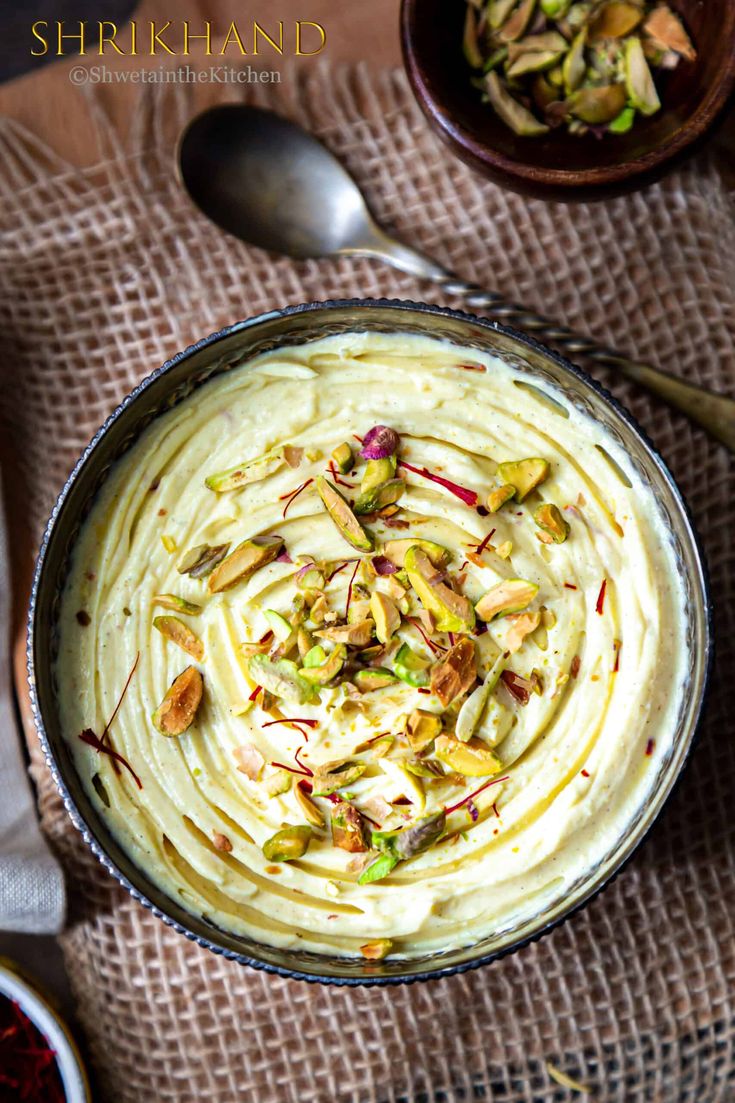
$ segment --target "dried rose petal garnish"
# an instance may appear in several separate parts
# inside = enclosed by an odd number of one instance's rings
[[[396,573],[399,569],[397,565],[389,560],[386,556],[381,555],[377,555],[372,558],[372,565],[377,574],[383,576],[390,575]]]
[[[396,452],[399,442],[399,436],[392,428],[382,425],[377,425],[368,431],[362,443],[360,454],[364,459],[375,460],[388,458]]]
[[[265,760],[259,750],[251,743],[245,743],[235,748],[233,753],[238,763],[238,770],[246,775],[250,780],[255,781],[259,779]]]

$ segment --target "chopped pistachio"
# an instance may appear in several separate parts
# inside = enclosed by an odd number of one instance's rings
[[[403,764],[405,769],[418,777],[429,779],[435,779],[444,777],[444,770],[440,764],[430,759],[415,759],[413,760],[406,760]]]
[[[307,851],[313,835],[310,825],[292,825],[277,832],[264,843],[262,848],[265,859],[275,862],[287,862],[302,857]]]
[[[442,578],[441,572],[436,568],[423,550],[415,544],[406,551],[404,561],[409,580],[425,609],[434,617],[437,630],[456,633],[471,631],[475,623],[475,615],[471,602],[462,595],[456,593]]]
[[[542,606],[540,611],[541,613],[541,623],[548,629],[553,628],[558,621],[554,612]]]
[[[290,790],[293,782],[293,775],[284,769],[277,768],[272,775],[265,780],[264,786],[268,796],[273,797],[282,795]]]
[[[262,480],[282,467],[286,461],[283,448],[279,448],[275,451],[208,477],[204,480],[207,488],[217,493],[221,493],[237,489]]]
[[[370,602],[370,609],[375,625],[375,633],[380,643],[385,644],[395,635],[401,625],[401,615],[392,600],[380,591],[375,591],[372,595]]]
[[[463,742],[467,742],[475,733],[484,713],[491,695],[497,684],[506,662],[505,656],[501,655],[488,673],[484,681],[463,703],[458,714],[455,729],[455,737]]]
[[[552,67],[561,55],[558,51],[548,50],[546,51],[534,51],[522,54],[511,64],[506,68],[506,74],[509,80]]]
[[[400,478],[394,478],[373,488],[366,492],[362,492],[356,500],[353,508],[356,515],[369,514],[395,504],[402,496],[406,488],[406,482]],[[370,461],[378,463],[385,461]]]
[[[645,57],[640,39],[636,37],[631,37],[625,41],[625,83],[627,89],[629,104],[648,117],[658,111],[661,105],[648,64]]]
[[[434,753],[436,757],[454,771],[464,776],[475,777],[491,776],[498,772],[502,769],[502,763],[494,753],[480,740],[473,737],[468,742],[463,742],[453,736],[441,735],[436,740]]]
[[[202,611],[202,606],[172,594],[160,594],[155,596],[153,600],[157,604],[169,609],[191,616],[197,615]]]
[[[363,957],[367,960],[374,961],[383,960],[392,951],[393,943],[390,939],[385,938],[383,939],[377,939],[364,944],[360,947],[360,951]]]
[[[497,512],[503,505],[514,497],[516,492],[516,488],[508,482],[491,491],[487,500],[487,508],[492,513]]]
[[[478,43],[478,28],[476,15],[471,5],[468,4],[466,9],[463,39],[463,48],[465,57],[468,63],[474,68],[480,68],[483,63],[483,56]]]
[[[264,654],[270,651],[272,644],[272,637],[269,636],[266,638],[254,641],[244,641],[239,646],[239,650],[242,657],[247,659],[256,654]]]
[[[367,767],[366,763],[347,760],[341,762],[325,763],[315,769],[312,780],[312,791],[314,796],[324,797],[329,796],[341,789],[352,784],[361,777]]]
[[[498,30],[506,21],[517,1],[518,0],[488,0],[486,12],[489,25],[493,30]]]
[[[353,678],[354,683],[361,692],[368,692],[383,688],[396,683],[396,677],[389,669],[379,668],[367,668],[357,671]]]
[[[203,679],[201,674],[195,667],[189,666],[172,682],[160,705],[153,714],[153,724],[161,734],[168,736],[178,736],[186,732],[193,722],[203,696]]]
[[[303,656],[303,666],[306,668],[315,668],[320,666],[327,660],[327,655],[323,647],[317,644],[311,647],[307,653]]]
[[[624,0],[610,0],[596,11],[589,24],[589,42],[594,43],[601,40],[622,38],[628,35],[638,26],[643,16],[643,9],[639,4],[631,3]]]
[[[534,78],[531,89],[532,97],[536,105],[541,111],[546,112],[550,105],[558,101],[558,91],[555,85],[551,83],[548,72],[538,72]]]
[[[580,88],[571,95],[567,101],[567,107],[574,116],[591,125],[598,125],[610,122],[619,115],[626,105],[626,90],[620,82],[601,86]]]
[[[439,840],[444,832],[446,825],[446,816],[443,809],[442,810],[422,818],[404,828],[399,834],[394,844],[394,849],[401,859],[409,859],[427,850]]]
[[[443,809],[419,819],[403,828],[392,831],[373,831],[371,838],[373,847],[396,856],[400,860],[408,860],[429,849],[441,838],[446,826],[446,815]]]
[[[313,624],[318,625],[324,624],[326,615],[329,611],[329,604],[326,596],[322,593],[317,593],[311,606],[309,617]]]
[[[345,644],[338,644],[331,653],[320,665],[309,665],[305,662],[303,668],[299,671],[299,675],[310,684],[319,685],[325,685],[334,679],[341,672],[347,657],[347,650]],[[316,647],[312,651],[317,651]]]
[[[382,756],[378,762],[384,774],[388,776],[398,788],[399,794],[409,800],[415,813],[421,812],[425,809],[426,799],[421,780],[412,772],[407,770],[404,761],[398,761]]]
[[[404,568],[405,555],[410,547],[419,547],[428,557],[435,566],[440,568],[445,566],[451,558],[451,552],[446,548],[429,540],[413,538],[406,538],[389,541],[380,549],[381,554],[396,566],[400,568]],[[395,575],[391,578],[395,579],[399,576]]]
[[[351,445],[347,442],[343,442],[334,449],[331,454],[334,461],[338,469],[341,474],[346,474],[350,472],[354,466],[355,460]]]
[[[313,640],[310,633],[304,628],[299,628],[297,635],[297,645],[300,657],[304,665],[312,665],[306,663],[306,658],[311,650],[314,648]],[[326,654],[323,649],[319,647],[322,657],[313,665],[317,665],[326,658]]]
[[[171,616],[158,616],[153,619],[153,626],[162,634],[180,647],[198,661],[202,661],[204,657],[204,647],[202,642],[196,634],[179,618]]]
[[[411,748],[416,754],[425,751],[442,731],[442,722],[441,717],[427,711],[416,709],[408,717],[406,729],[406,735]]]
[[[583,81],[586,72],[585,51],[587,40],[587,28],[583,27],[572,43],[571,47],[564,60],[562,67],[563,84],[566,95],[571,95]]]
[[[352,853],[360,853],[368,850],[369,838],[366,822],[358,810],[352,805],[344,800],[332,807],[331,816],[332,840],[335,846]]]
[[[513,549],[512,541],[508,540],[500,544],[496,549],[496,553],[498,557],[504,560],[509,558]]]
[[[485,84],[489,100],[499,117],[516,133],[521,136],[536,136],[547,133],[549,128],[546,124],[542,123],[525,107],[510,95],[494,70],[485,76]]]
[[[366,647],[372,639],[375,625],[372,619],[367,619],[354,624],[340,625],[323,629],[314,633],[317,638],[324,639],[336,643],[341,643],[356,647]]]
[[[373,547],[373,538],[362,526],[355,516],[348,503],[334,486],[324,476],[318,476],[316,482],[316,489],[329,515],[337,528],[348,543],[357,550],[372,551]]]
[[[306,570],[298,570],[295,580],[297,587],[302,590],[322,590],[326,583],[324,572],[314,564]]]
[[[521,503],[531,492],[548,478],[550,471],[549,463],[545,459],[537,458],[529,458],[518,461],[512,461],[501,463],[498,468],[498,473],[505,483],[512,485],[515,489],[515,499]]]
[[[491,696],[481,721],[481,725],[478,733],[485,744],[491,747],[497,746],[505,737],[512,727],[514,719],[512,711],[505,707],[495,696]]]
[[[470,689],[477,677],[475,662],[475,646],[473,640],[465,638],[458,641],[431,670],[431,689],[445,707],[463,693]]]
[[[559,20],[565,17],[571,4],[571,0],[540,0],[540,5],[541,9],[546,16],[552,19]]]
[[[519,4],[512,14],[503,24],[499,31],[499,38],[504,42],[511,42],[521,37],[530,21],[536,5],[536,0],[520,0]]]
[[[635,109],[627,105],[608,125],[608,129],[610,133],[619,134],[627,133],[632,127],[635,120]]]
[[[692,61],[697,55],[680,17],[666,4],[652,0],[598,0],[573,3],[568,0],[491,0],[466,0],[464,50],[472,74],[468,79],[505,124],[522,137],[544,135],[564,124],[569,134],[624,134],[632,128],[638,114],[653,114],[661,105],[648,62],[658,70],[676,68],[682,58]]]
[[[276,639],[281,642],[285,641],[291,636],[293,629],[289,621],[281,614],[274,610],[269,609],[264,611],[264,615]]]
[[[294,794],[296,801],[309,824],[314,827],[322,829],[325,825],[325,817],[317,805],[305,791],[297,784],[294,789]]]
[[[475,611],[482,620],[488,622],[498,616],[519,612],[525,609],[538,593],[538,585],[522,579],[508,579],[491,587],[475,605]]]
[[[348,612],[348,623],[353,624],[362,622],[370,618],[371,614],[370,600],[354,600],[355,587],[353,589],[353,599],[350,604]]]
[[[527,35],[511,44],[508,49],[508,61],[510,65],[522,56],[533,53],[544,53],[553,52],[557,53],[567,50],[567,40],[557,31],[549,30],[544,32]]]
[[[164,533],[161,537],[162,544],[167,553],[172,554],[177,550],[177,545],[173,536]]]
[[[177,570],[180,574],[187,574],[194,578],[200,579],[209,575],[228,553],[230,546],[230,542],[220,545],[212,546],[205,544],[196,546],[187,553],[178,565]]]
[[[397,468],[397,459],[395,455],[380,459],[371,459],[367,461],[363,474],[360,487],[361,494],[365,495],[393,479]]]
[[[208,588],[211,593],[218,593],[227,590],[244,581],[257,571],[274,560],[281,552],[284,542],[281,536],[263,536],[245,540],[218,565],[209,576]]]
[[[534,520],[537,526],[552,537],[553,541],[558,544],[565,542],[569,534],[570,526],[564,518],[556,505],[549,503],[543,503],[534,512]]]
[[[422,687],[429,684],[429,676],[428,672],[429,662],[413,652],[409,645],[404,642],[399,649],[394,659],[394,672],[397,678],[413,687]]]
[[[258,654],[251,657],[248,664],[248,670],[253,681],[276,696],[298,704],[305,704],[312,700],[314,695],[313,687],[301,677],[296,663],[287,659],[272,660],[263,655]]]
[[[363,885],[371,883],[382,879],[389,875],[400,859],[389,851],[381,853],[363,870],[358,879],[358,884]]]

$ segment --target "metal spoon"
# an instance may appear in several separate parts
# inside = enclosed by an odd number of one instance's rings
[[[671,403],[735,453],[735,401],[628,358],[587,337],[504,299],[501,295],[462,280],[417,251],[387,236],[374,220],[357,185],[329,150],[297,125],[269,111],[246,105],[217,106],[196,117],[183,132],[177,153],[182,183],[195,203],[218,226],[250,244],[299,259],[344,255],[371,256],[410,274],[430,281],[491,317],[527,331],[573,356],[583,355],[600,364],[613,367]]]

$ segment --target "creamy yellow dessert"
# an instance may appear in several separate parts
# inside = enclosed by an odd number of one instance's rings
[[[226,929],[270,944],[340,955],[411,955],[464,945],[514,926],[556,902],[615,848],[648,798],[659,761],[670,749],[684,678],[683,597],[670,539],[656,502],[613,440],[544,382],[537,388],[496,357],[410,334],[352,333],[266,354],[213,380],[154,422],[112,472],[79,538],[63,603],[57,675],[64,733],[89,795],[121,845],[156,884],[191,911]]]

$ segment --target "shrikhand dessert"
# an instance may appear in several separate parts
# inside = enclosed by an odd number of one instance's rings
[[[615,441],[545,381],[535,382],[493,355],[406,333],[355,332],[266,353],[215,378],[156,420],[113,469],[79,537],[63,598],[57,676],[63,731],[90,798],[120,845],[162,891],[213,925],[269,945],[357,957],[414,956],[473,944],[544,912],[615,851],[649,798],[658,767],[671,748],[685,675],[683,592],[670,537],[658,504]]]

